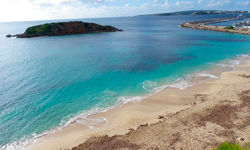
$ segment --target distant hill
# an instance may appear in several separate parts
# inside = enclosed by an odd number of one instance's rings
[[[177,12],[165,13],[154,14],[142,15],[145,16],[167,16],[182,15],[203,15],[218,14],[230,14],[245,13],[250,13],[247,11],[230,11],[214,10],[192,10],[190,11],[181,11]]]

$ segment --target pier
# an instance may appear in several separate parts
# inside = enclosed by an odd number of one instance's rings
[[[189,22],[191,24],[201,24],[199,25],[204,24],[205,25],[218,23],[232,21],[237,20],[241,20],[239,18],[235,17],[231,17],[229,18],[222,18],[218,19],[206,20],[199,21]],[[245,18],[250,18],[250,16],[245,16]]]
[[[236,33],[242,34],[246,34],[250,35],[250,30],[246,28],[239,28],[235,27],[221,26],[209,25],[212,24],[228,21],[240,20],[241,19],[231,17],[233,18],[224,18],[209,20],[198,21],[183,23],[182,22],[181,27],[189,28],[193,28],[203,30],[210,30],[223,32]],[[245,16],[245,18],[250,18],[250,16]]]

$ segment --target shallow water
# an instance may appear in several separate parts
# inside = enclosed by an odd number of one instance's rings
[[[105,125],[105,117],[98,120],[83,119],[89,114],[103,111],[130,101],[137,101],[150,94],[170,86],[183,89],[194,84],[193,77],[199,77],[205,80],[219,76],[205,71],[212,66],[229,67],[238,63],[238,56],[250,53],[250,36],[245,35],[181,28],[180,23],[204,19],[216,19],[216,15],[201,16],[143,17],[107,18],[97,19],[77,19],[81,21],[98,23],[104,25],[111,25],[124,30],[124,32],[89,34],[72,35],[52,37],[43,37],[27,39],[5,38],[5,35],[21,33],[29,26],[50,22],[59,22],[55,21],[21,22],[0,23],[0,119],[0,146],[4,149],[20,149],[15,146],[29,144],[27,140],[41,134],[76,121],[89,126],[95,126],[99,123]],[[231,15],[220,15],[225,18]]]

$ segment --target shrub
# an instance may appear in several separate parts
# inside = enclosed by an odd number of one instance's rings
[[[234,29],[234,27],[232,26],[228,27],[226,28],[228,29]]]
[[[219,148],[215,149],[212,150],[245,150],[243,148],[239,148],[241,147],[237,144],[234,144],[234,145],[231,143],[222,143]]]
[[[52,27],[53,24],[54,26],[53,22],[52,24],[47,24],[41,25],[30,27],[26,30],[26,34],[45,34],[46,32],[50,32],[50,31]]]

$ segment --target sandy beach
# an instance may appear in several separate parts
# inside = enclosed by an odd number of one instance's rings
[[[250,57],[248,56],[241,60],[240,65],[235,66],[235,70],[223,72],[220,78],[206,81],[183,90],[172,88],[168,88],[139,102],[134,102],[128,103],[118,108],[105,112],[93,115],[86,118],[86,122],[95,119],[102,120],[97,124],[90,124],[91,127],[76,123],[60,131],[44,136],[37,140],[35,145],[27,149],[36,150],[47,150],[72,149],[74,150],[87,149],[161,149],[196,150],[217,148],[221,143],[229,141],[229,142],[238,143],[243,146],[250,141],[250,86]]]

